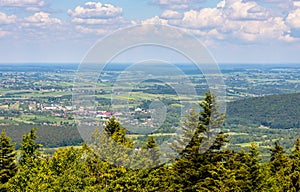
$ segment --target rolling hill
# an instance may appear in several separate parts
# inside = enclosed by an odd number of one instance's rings
[[[226,120],[226,124],[240,124],[245,125],[254,124],[258,124],[272,128],[290,129],[291,128],[300,128],[300,93],[296,93],[292,94],[285,94],[264,96],[262,97],[249,98],[228,103],[227,107]]]

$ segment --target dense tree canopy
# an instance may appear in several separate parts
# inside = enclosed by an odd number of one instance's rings
[[[10,178],[14,176],[17,170],[16,164],[15,161],[15,156],[14,145],[15,144],[11,143],[11,138],[6,135],[5,131],[2,131],[1,135],[0,136],[0,180],[2,184],[6,183]]]

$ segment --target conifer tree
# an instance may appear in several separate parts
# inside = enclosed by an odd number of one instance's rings
[[[97,154],[100,158],[117,166],[121,165],[124,166],[129,166],[130,162],[129,157],[131,156],[130,152],[132,149],[134,145],[133,140],[130,138],[126,137],[126,134],[127,130],[123,127],[120,124],[113,116],[106,124],[104,128],[104,132],[102,132],[98,129],[96,129],[92,135],[92,139],[93,143],[91,147]]]
[[[291,176],[290,174],[291,180],[291,187],[292,191],[300,191],[300,138],[297,138],[296,141],[295,146],[293,151],[292,149],[291,155],[290,157],[292,162],[291,169]]]
[[[35,141],[37,137],[36,132],[36,128],[34,128],[27,134],[23,135],[23,141],[21,145],[21,151],[20,164],[23,165],[26,163],[31,163],[37,159],[40,154],[39,149],[41,146],[41,144],[37,144]]]
[[[262,191],[266,190],[267,182],[267,175],[265,171],[262,167],[260,163],[261,159],[259,158],[259,154],[260,154],[256,144],[252,143],[249,147],[249,152],[241,151],[237,152],[227,163],[229,167],[227,167],[235,172],[235,178],[239,187],[242,191],[248,192],[257,191]]]
[[[216,131],[220,129],[225,119],[224,114],[219,113],[216,100],[216,96],[211,94],[210,92],[207,92],[203,101],[199,102],[199,105],[201,109],[200,113],[198,115],[198,121],[194,122],[195,116],[195,112],[196,111],[192,110],[188,119],[193,121],[188,123],[190,129],[183,129],[184,135],[190,135],[193,130],[192,136],[189,138],[190,140],[185,148],[180,154],[184,157],[192,156],[194,155],[199,156],[199,153],[204,153],[213,150],[218,150],[227,142],[226,137],[223,133],[216,133]]]
[[[271,175],[274,180],[277,187],[278,188],[282,191],[289,191],[290,187],[291,180],[290,176],[291,168],[291,162],[288,156],[282,146],[278,144],[277,140],[274,146],[275,147],[270,149],[271,153],[270,163],[269,161]]]
[[[250,183],[249,191],[262,191],[266,182],[266,175],[263,175],[263,171],[261,166],[260,164],[261,158],[259,158],[259,152],[256,144],[254,143],[252,143],[249,148],[249,161],[246,162],[246,166],[248,167],[248,171],[249,175],[248,180]]]
[[[173,164],[173,169],[176,176],[176,181],[173,183],[180,183],[175,190],[191,191],[204,190],[200,188],[212,173],[211,170],[215,168],[219,162],[223,162],[229,157],[230,151],[220,151],[221,147],[227,142],[227,137],[222,133],[216,133],[215,131],[220,129],[224,120],[224,114],[219,113],[217,104],[216,103],[216,96],[209,92],[206,93],[203,101],[199,103],[201,110],[195,123],[196,113],[192,110],[188,119],[192,120],[192,122],[185,122],[185,125],[192,125],[189,127],[187,126],[183,131],[183,135],[191,135],[191,130],[193,132],[189,142],[180,154],[180,158]],[[200,186],[199,183],[203,183]]]
[[[118,131],[122,128],[119,122],[115,120],[117,119],[113,116],[114,117],[110,118],[108,122],[107,121],[104,127],[105,133],[109,136],[111,137],[114,133]]]
[[[153,136],[149,136],[147,140],[145,146],[141,147],[144,149],[148,150],[151,162],[152,165],[154,166],[158,166],[160,162],[159,158],[160,156],[158,146],[154,137]]]
[[[285,169],[287,164],[288,164],[289,160],[288,156],[285,153],[285,151],[283,147],[276,141],[273,148],[270,149],[271,152],[270,165],[271,172],[275,174],[283,169]]]
[[[133,147],[133,143],[131,139],[127,138],[126,139],[126,134],[127,130],[117,121],[115,117],[111,117],[108,122],[105,124],[104,129],[104,133],[108,136],[115,142],[120,145],[122,145],[129,148]]]
[[[7,136],[4,130],[3,129],[0,138],[0,180],[2,184],[7,182],[10,178],[14,176],[17,170],[17,168],[15,162],[15,154],[14,149],[15,147],[13,143],[11,143],[11,138]]]

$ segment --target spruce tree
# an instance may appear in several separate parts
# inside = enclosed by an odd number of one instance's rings
[[[289,191],[290,187],[291,180],[290,176],[291,168],[291,163],[290,159],[281,145],[278,144],[278,142],[275,142],[275,146],[274,147],[270,149],[271,153],[270,163],[269,161],[271,175],[280,191]]]
[[[292,191],[300,191],[300,138],[297,138],[296,142],[294,146],[295,146],[291,153],[291,155],[290,157],[292,162],[291,169],[291,176],[290,174],[291,180],[291,187]]]
[[[217,167],[224,167],[218,163],[223,163],[230,155],[230,151],[221,151],[221,147],[227,142],[227,136],[222,133],[216,133],[216,130],[220,129],[224,120],[224,114],[219,113],[218,107],[216,101],[216,96],[208,92],[205,96],[204,100],[199,103],[202,110],[198,113],[198,117],[195,121],[195,113],[192,109],[189,119],[193,122],[185,122],[184,126],[190,125],[191,131],[188,126],[183,129],[183,135],[192,135],[189,142],[180,154],[180,156],[173,165],[174,174],[176,175],[176,181],[173,182],[178,184],[174,190],[191,191],[204,190],[201,186],[205,185],[205,183],[212,174],[211,170]],[[226,172],[226,170],[222,170],[222,172]]]
[[[126,134],[127,130],[123,127],[122,127],[118,121],[116,121],[115,117],[112,117],[106,124],[104,128],[104,132],[102,132],[98,129],[96,129],[92,135],[92,140],[93,142],[91,146],[91,149],[102,159],[117,166],[130,166],[130,161],[129,157],[132,157],[132,154],[130,154],[134,145],[133,140],[130,138],[126,137]]]
[[[160,157],[159,150],[158,146],[154,137],[153,136],[149,136],[145,144],[146,145],[141,148],[148,150],[150,158],[151,164],[151,165],[156,166],[158,166],[160,162],[159,157]]]
[[[11,138],[7,136],[4,130],[3,129],[0,138],[0,179],[2,184],[7,182],[10,178],[14,176],[17,170],[16,164],[15,163],[15,154],[14,149],[15,147],[13,143],[11,143]]]
[[[110,118],[108,122],[105,125],[104,130],[107,135],[111,137],[114,133],[118,131],[122,128],[119,122],[115,120],[117,119],[115,117],[111,117],[113,118]]]
[[[33,128],[28,134],[24,134],[23,137],[23,141],[21,145],[21,151],[20,164],[23,165],[26,163],[31,163],[37,159],[40,154],[39,151],[39,147],[40,149],[41,145],[36,143],[35,141],[37,137],[36,132],[36,128]]]

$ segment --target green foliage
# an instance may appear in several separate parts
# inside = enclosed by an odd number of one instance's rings
[[[298,137],[295,144],[295,146],[294,150],[292,150],[290,158],[291,158],[291,176],[290,174],[291,180],[291,185],[292,191],[300,191],[300,140]]]
[[[45,147],[57,147],[75,145],[80,145],[83,141],[78,131],[77,127],[65,126],[53,126],[39,125],[38,124],[36,134],[40,136],[35,141],[41,144]],[[17,126],[5,126],[5,129],[6,133],[12,138],[13,142],[17,143],[16,147],[18,148],[21,147],[17,144],[22,142],[22,135],[23,135],[27,133],[32,129],[32,125],[21,124]],[[4,128],[0,128],[0,130],[4,130]]]
[[[142,147],[142,149],[147,150],[148,154],[147,154],[151,162],[151,167],[154,166],[154,167],[159,165],[160,163],[160,155],[158,145],[157,146],[156,141],[154,137],[152,136],[150,136],[147,141],[146,140],[145,146]]]
[[[217,166],[219,171],[223,167],[222,162],[226,160],[229,156],[230,151],[222,151],[221,149],[227,141],[226,137],[228,137],[221,132],[214,137],[214,131],[221,127],[224,120],[224,115],[218,112],[218,107],[216,104],[216,97],[209,93],[205,93],[205,99],[201,102],[199,104],[202,109],[199,113],[197,123],[194,122],[197,116],[194,109],[191,112],[184,124],[183,133],[184,137],[191,137],[190,140],[184,149],[180,154],[181,156],[172,166],[174,175],[179,184],[175,188],[176,190],[189,191],[195,191],[199,190],[203,191],[205,185],[207,190],[214,190],[209,187],[212,183],[207,178],[216,172],[214,170]],[[178,183],[175,180],[174,183]],[[188,138],[183,139],[188,140]]]
[[[236,124],[240,124],[248,126],[252,124],[256,124],[261,125],[268,126],[272,128],[281,128],[285,129],[292,128],[300,128],[300,122],[299,118],[300,114],[300,107],[294,107],[299,105],[300,97],[299,93],[294,94],[290,94],[270,95],[262,97],[249,98],[228,103],[227,108],[227,118],[226,122],[231,125]]]
[[[19,162],[22,166],[23,165],[31,161],[33,161],[37,160],[37,159],[40,154],[39,149],[41,146],[42,145],[38,144],[37,145],[35,141],[37,137],[36,132],[36,128],[34,128],[27,134],[23,135],[23,142],[21,145],[21,156]]]
[[[115,117],[111,117],[113,118],[110,118],[108,122],[106,124],[104,128],[106,134],[111,137],[114,133],[120,131],[121,128],[122,130],[122,128],[119,122],[117,122]]]
[[[291,177],[290,179],[291,167],[291,162],[288,156],[282,146],[277,143],[279,142],[275,142],[274,147],[270,149],[271,153],[270,163],[269,161],[271,178],[275,181],[277,187],[282,191],[287,191],[290,189]]]
[[[3,184],[7,182],[10,178],[14,176],[17,170],[15,162],[15,158],[14,145],[15,144],[11,143],[11,138],[6,135],[5,131],[2,131],[0,138],[0,178],[1,184]]]
[[[16,166],[14,162],[14,146],[3,131],[1,135],[1,152],[0,156],[1,174],[1,181],[6,183],[0,186],[0,191],[86,191],[135,191],[139,192],[160,191],[178,191],[182,192],[207,191],[233,192],[238,191],[244,192],[277,191],[286,191],[295,192],[300,190],[300,139],[297,140],[289,156],[282,146],[275,142],[274,147],[270,149],[270,158],[268,162],[262,162],[260,152],[256,144],[251,144],[247,150],[232,151],[227,149],[225,144],[229,142],[225,133],[219,133],[212,139],[213,130],[221,126],[224,119],[223,115],[219,113],[215,101],[216,97],[207,92],[203,102],[199,103],[202,109],[199,113],[193,108],[183,123],[183,133],[184,137],[173,146],[176,152],[181,152],[179,157],[174,162],[159,166],[159,152],[155,137],[148,137],[147,141],[142,145],[142,150],[134,150],[134,142],[126,136],[126,129],[119,124],[114,118],[107,123],[103,133],[96,129],[93,138],[93,145],[84,144],[80,147],[67,147],[58,149],[51,157],[39,151],[40,146],[36,141],[37,136],[35,129],[24,135],[20,153],[20,163]],[[140,169],[130,169],[134,162]],[[182,147],[181,143],[188,143],[186,147]]]

